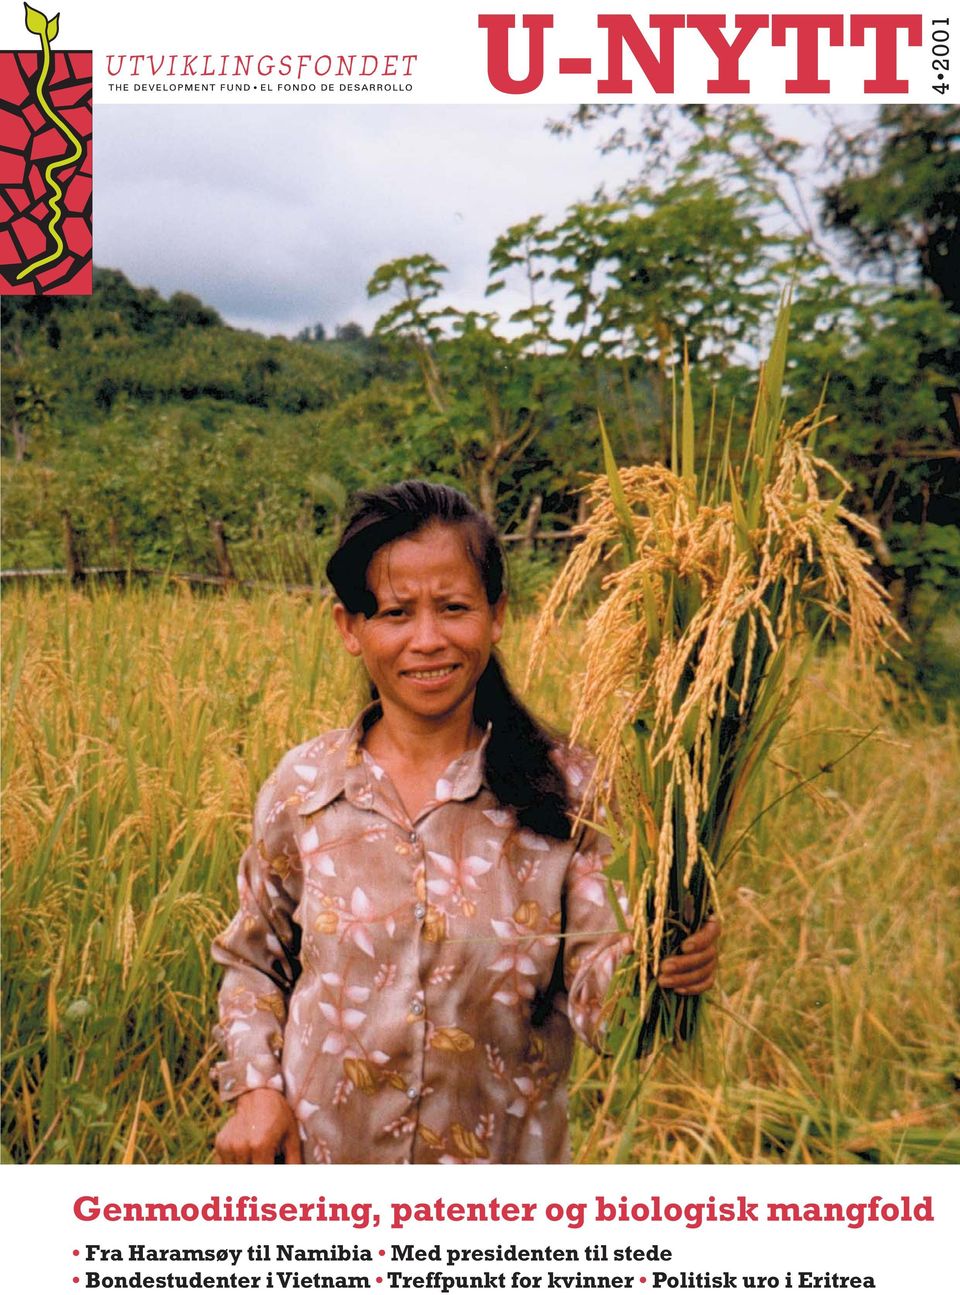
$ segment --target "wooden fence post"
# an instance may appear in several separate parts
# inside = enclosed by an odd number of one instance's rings
[[[210,523],[210,528],[213,540],[214,550],[220,577],[225,581],[234,581],[236,577],[228,551],[223,522],[219,519],[213,519]]]
[[[72,586],[76,587],[83,584],[85,577],[85,573],[80,554],[76,532],[74,531],[69,511],[64,508],[61,512],[63,527],[64,561],[68,578]]]

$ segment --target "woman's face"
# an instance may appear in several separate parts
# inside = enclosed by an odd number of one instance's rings
[[[333,615],[349,652],[361,658],[378,691],[386,714],[391,709],[406,717],[440,723],[472,709],[475,688],[502,633],[506,596],[490,606],[476,568],[467,552],[460,528],[437,524],[386,545],[374,555],[367,573],[367,584],[376,601],[376,611],[369,619],[337,605]]]

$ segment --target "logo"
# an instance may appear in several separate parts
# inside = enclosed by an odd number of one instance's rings
[[[92,286],[92,52],[52,50],[59,31],[59,14],[51,18],[25,3],[25,28],[37,38],[38,48],[28,51],[0,51],[0,295],[90,294]]]
[[[522,32],[514,32],[513,55],[524,75],[515,76],[511,60],[511,36],[517,24],[517,14],[487,13],[478,15],[478,26],[487,32],[487,78],[497,92],[512,95],[528,94],[540,89],[546,70],[562,76],[594,76],[593,87],[573,96],[575,101],[603,95],[632,96],[637,73],[650,89],[639,88],[639,95],[671,96],[677,93],[677,72],[681,78],[681,101],[700,103],[701,96],[750,94],[751,86],[746,70],[781,62],[775,51],[785,49],[783,94],[812,98],[831,94],[831,80],[821,71],[821,58],[827,64],[835,46],[842,50],[873,46],[873,75],[862,81],[862,95],[886,98],[911,92],[909,80],[898,74],[898,56],[907,48],[922,45],[922,16],[918,13],[879,14],[807,13],[768,14],[672,13],[647,15],[650,40],[630,13],[603,13],[596,15],[596,28],[606,36],[595,48],[578,50],[577,57],[561,56],[554,15],[543,13],[521,15]],[[705,44],[716,63],[716,75],[691,85],[686,54]],[[557,38],[548,58],[548,33]],[[940,41],[933,51],[947,49]]]

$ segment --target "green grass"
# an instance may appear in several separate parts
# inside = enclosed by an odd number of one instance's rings
[[[207,946],[234,904],[234,875],[256,788],[283,750],[311,734],[348,720],[363,696],[356,670],[333,639],[325,603],[282,595],[198,597],[182,591],[23,592],[4,600],[3,749],[4,1155],[20,1162],[195,1162],[209,1159],[220,1112],[207,1078],[216,979]],[[696,1050],[656,1057],[635,1084],[609,1081],[604,1062],[582,1052],[575,1061],[571,1114],[575,1145],[586,1159],[668,1162],[841,1161],[927,1162],[958,1159],[960,1051],[956,1013],[960,894],[960,735],[957,724],[897,718],[874,689],[828,657],[818,663],[760,794],[763,804],[839,754],[876,723],[881,731],[804,792],[789,797],[763,818],[723,882],[725,933],[722,974]],[[547,672],[531,693],[535,707],[560,728],[568,720],[581,634],[575,623],[555,636]],[[524,619],[511,625],[505,651],[515,679],[521,678],[533,625]]]

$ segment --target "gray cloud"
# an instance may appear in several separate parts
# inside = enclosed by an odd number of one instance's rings
[[[599,155],[597,135],[580,132],[564,141],[545,131],[545,118],[565,110],[523,106],[144,106],[106,106],[97,109],[95,129],[95,257],[98,264],[121,268],[136,284],[151,284],[164,294],[180,289],[195,293],[239,326],[289,334],[317,320],[329,327],[353,318],[369,327],[383,304],[366,300],[365,285],[376,265],[398,256],[429,251],[449,266],[448,295],[461,306],[482,303],[488,250],[498,233],[540,210],[553,218],[604,183],[614,187],[635,172],[636,160],[625,154]],[[521,303],[500,297],[496,307],[507,313]]]

